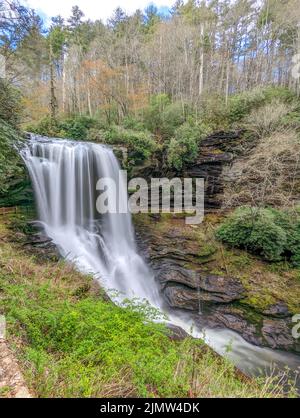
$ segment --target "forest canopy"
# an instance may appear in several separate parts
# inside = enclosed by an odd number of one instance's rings
[[[95,116],[110,124],[119,123],[128,116],[147,112],[147,106],[153,96],[159,95],[182,107],[180,115],[186,115],[187,108],[200,112],[203,105],[209,97],[212,108],[217,108],[223,99],[226,105],[231,95],[255,88],[269,85],[286,86],[298,93],[299,83],[292,73],[292,57],[299,52],[299,36],[297,0],[266,0],[259,3],[253,0],[236,0],[176,1],[168,16],[161,16],[155,6],[150,6],[144,11],[139,10],[128,16],[121,8],[117,8],[111,18],[105,23],[100,20],[91,21],[86,19],[83,12],[75,5],[68,20],[58,16],[52,17],[50,28],[46,28],[41,19],[34,11],[27,9],[16,0],[1,0],[0,5],[0,53],[6,57],[8,77],[21,89],[26,107],[25,122],[37,121],[49,113],[53,118],[60,114],[75,114]],[[164,98],[159,105],[159,110],[164,110]]]

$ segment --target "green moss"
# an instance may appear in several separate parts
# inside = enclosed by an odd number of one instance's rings
[[[217,250],[215,246],[211,244],[206,244],[201,247],[198,253],[198,256],[201,257],[207,257],[211,256],[215,254]]]
[[[238,269],[243,269],[249,266],[250,266],[253,261],[249,256],[248,254],[241,254],[237,255],[233,254],[229,257],[231,258],[227,258],[231,266],[233,266]]]
[[[267,294],[261,293],[260,293],[256,295],[249,295],[244,299],[241,302],[241,304],[249,306],[249,307],[260,312],[265,310],[269,307],[276,302],[276,299],[271,296]]]

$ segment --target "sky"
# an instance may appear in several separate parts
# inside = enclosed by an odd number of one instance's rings
[[[144,9],[150,4],[154,4],[162,13],[166,14],[168,9],[175,3],[175,0],[156,0],[152,2],[151,0],[23,0],[23,3],[36,10],[39,15],[43,18],[46,24],[48,23],[50,17],[60,15],[66,18],[70,16],[72,6],[78,5],[85,14],[85,17],[94,20],[100,19],[104,22],[112,15],[114,10],[119,6],[128,13],[132,13],[137,9]]]

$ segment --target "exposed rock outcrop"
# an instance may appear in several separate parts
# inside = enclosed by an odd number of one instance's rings
[[[300,343],[292,337],[292,314],[285,302],[279,301],[271,304],[264,309],[252,308],[245,301],[248,292],[239,278],[225,274],[210,272],[219,251],[203,237],[200,232],[191,228],[187,228],[184,223],[173,219],[160,223],[159,217],[150,217],[150,223],[137,222],[138,241],[142,250],[155,273],[165,299],[168,305],[173,308],[189,311],[201,326],[212,328],[226,328],[238,333],[248,342],[260,346],[296,352],[300,352]],[[169,225],[166,231],[162,225]]]
[[[149,181],[152,178],[160,178],[164,177],[171,178],[181,176],[185,178],[204,178],[205,182],[205,206],[206,210],[218,209],[222,206],[224,191],[224,177],[223,173],[225,168],[232,162],[235,154],[239,152],[240,145],[243,140],[243,131],[236,131],[226,132],[222,131],[213,134],[200,141],[199,154],[196,162],[187,166],[183,172],[181,173],[171,171],[163,161],[155,160],[147,163],[142,167],[135,167],[131,173],[133,177],[141,177]]]
[[[248,291],[237,277],[227,274],[225,259],[222,263],[222,268],[215,273],[214,262],[220,255],[220,250],[206,240],[206,235],[210,231],[204,230],[202,238],[200,228],[196,228],[199,232],[198,236],[178,223],[170,221],[170,227],[162,229],[159,215],[153,215],[147,225],[140,223],[137,228],[140,239],[140,246],[156,274],[157,279],[167,302],[172,308],[185,309],[198,315],[200,309],[199,322],[210,327],[225,327],[239,333],[249,342],[257,345],[287,350],[300,351],[299,343],[292,336],[292,314],[286,304],[278,300],[274,301],[270,291],[270,305],[262,308],[257,304],[251,305],[250,301],[244,302]],[[258,146],[256,141],[247,141],[243,131],[235,132],[217,132],[202,140],[197,161],[186,168],[183,177],[205,178],[205,205],[207,213],[222,208],[224,201],[224,192],[235,176],[231,168],[233,162],[243,158],[250,149]],[[152,167],[145,167],[144,171],[136,173],[145,178],[156,177],[173,177],[179,173],[169,173],[163,165]],[[259,283],[254,291],[259,292]],[[260,300],[260,295],[255,292],[255,296]]]
[[[196,178],[205,178],[205,204],[206,210],[221,208],[223,202],[224,182],[223,173],[224,167],[228,166],[233,160],[234,156],[233,151],[241,141],[242,135],[242,131],[234,132],[225,132],[221,131],[211,135],[201,141],[199,155],[197,161],[186,169],[185,176]]]
[[[292,316],[285,302],[280,301],[270,306],[262,312],[264,313],[262,314],[269,316],[279,318],[287,318]]]
[[[241,283],[238,279],[230,278],[225,278],[220,276],[203,274],[177,266],[170,265],[166,271],[164,268],[158,276],[158,279],[163,287],[164,293],[171,307],[179,307],[190,310],[198,310],[200,302],[211,303],[229,303],[243,298],[244,289]]]

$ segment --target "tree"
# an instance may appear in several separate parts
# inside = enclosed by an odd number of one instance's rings
[[[16,64],[16,55],[22,42],[31,34],[41,31],[42,23],[41,19],[33,10],[29,9],[22,5],[16,0],[2,0],[0,3],[0,52],[6,59],[7,77],[11,79],[11,80],[15,78],[19,75]]]
[[[84,18],[84,14],[80,9],[78,6],[73,6],[72,9],[72,14],[68,20],[68,23],[71,30],[76,30],[82,23],[82,19]]]

